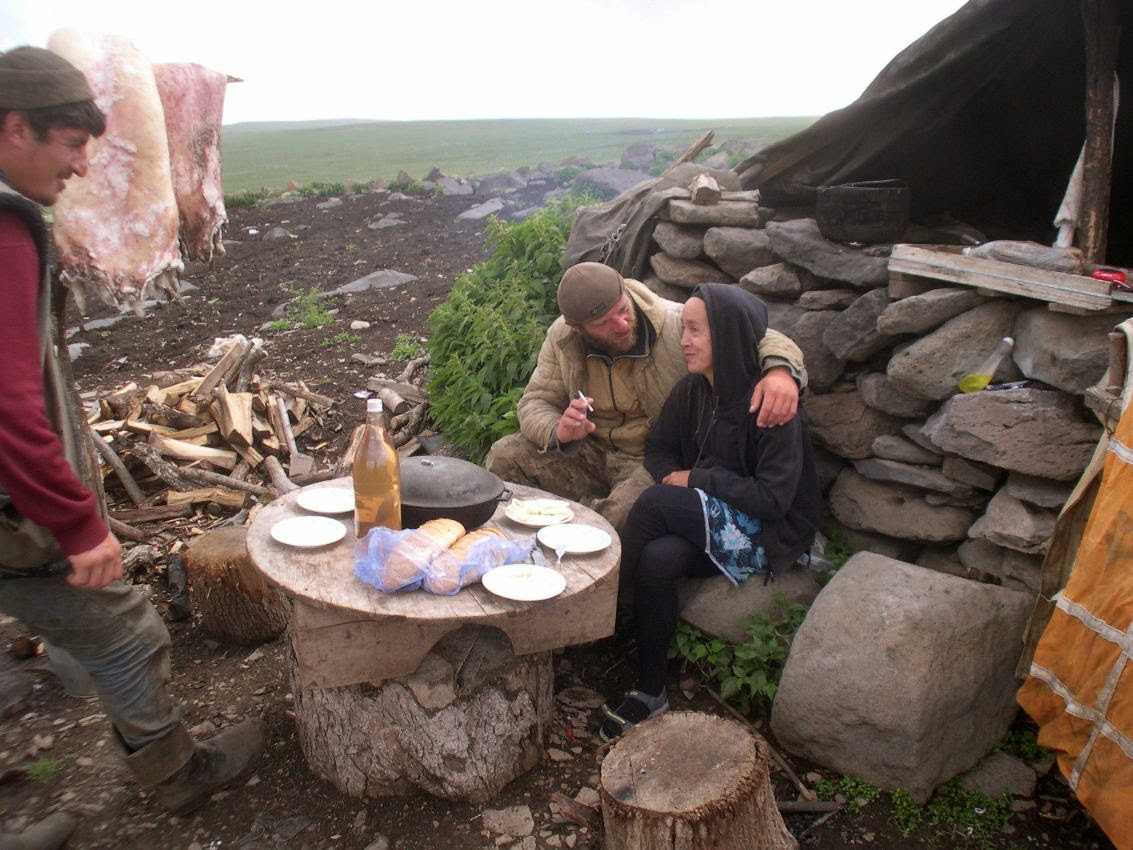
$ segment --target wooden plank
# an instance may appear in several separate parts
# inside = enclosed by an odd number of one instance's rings
[[[889,271],[941,280],[964,285],[1099,311],[1108,308],[1112,303],[1109,283],[1088,277],[1051,271],[1023,265],[967,256],[916,246],[903,244],[895,245],[889,263]]]
[[[941,282],[893,271],[891,268],[889,276],[888,293],[891,300],[897,300],[923,294],[934,289],[942,288],[947,285]]]

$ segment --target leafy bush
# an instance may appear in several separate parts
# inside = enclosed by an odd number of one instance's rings
[[[580,167],[576,166],[565,166],[555,171],[554,176],[557,184],[564,185],[571,183],[584,170]]]
[[[334,182],[328,183],[316,181],[305,185],[299,189],[301,195],[308,197],[331,197],[345,195],[347,192],[345,184],[341,182]]]
[[[233,209],[253,206],[259,201],[270,197],[272,193],[266,190],[255,191],[245,190],[225,196],[224,201],[226,209]]]
[[[320,290],[316,288],[312,288],[299,294],[285,306],[286,320],[276,320],[268,325],[268,329],[279,330],[285,330],[293,328],[317,328],[322,327],[333,322],[334,316],[322,306],[319,300]],[[288,291],[296,292],[296,290],[288,289]]]
[[[767,708],[774,698],[785,664],[793,637],[802,622],[807,610],[804,605],[789,602],[783,594],[775,594],[773,598],[778,609],[778,616],[764,613],[744,620],[747,637],[742,644],[732,644],[720,638],[710,638],[689,624],[680,622],[668,655],[682,658],[697,667],[706,678],[718,683],[721,698],[732,702],[746,715],[754,708]]]
[[[394,346],[390,354],[390,359],[397,361],[407,361],[421,356],[424,352],[421,339],[412,334],[406,333],[399,333],[396,338]]]
[[[480,463],[494,441],[518,429],[515,406],[533,370],[546,329],[558,314],[555,292],[562,270],[562,257],[574,210],[586,201],[570,196],[553,201],[525,221],[507,223],[493,217],[486,228],[488,242],[494,247],[490,258],[458,278],[448,298],[428,318],[430,337],[428,347],[433,370],[428,383],[434,423],[469,460]]]

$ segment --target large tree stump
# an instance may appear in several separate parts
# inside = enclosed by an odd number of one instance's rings
[[[245,527],[230,527],[213,531],[199,538],[186,552],[185,563],[194,604],[201,617],[201,629],[218,640],[250,645],[261,643],[279,636],[287,626],[290,610],[287,600],[279,590],[270,586],[249,561]]]
[[[733,720],[696,712],[672,712],[635,727],[614,745],[602,763],[600,785],[606,850],[726,850],[795,850],[798,846],[778,813],[770,781],[766,743]]]
[[[294,654],[290,661],[297,727],[302,748],[312,771],[348,795],[374,798],[409,794],[418,789],[442,798],[477,803],[489,802],[506,784],[539,763],[553,710],[553,671],[550,651],[515,657],[506,636],[493,628],[468,626],[448,634],[433,647],[413,674],[380,682],[329,688],[300,688]]]

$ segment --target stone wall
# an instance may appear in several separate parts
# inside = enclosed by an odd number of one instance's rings
[[[804,402],[827,496],[828,528],[842,529],[852,547],[962,575],[989,578],[1006,586],[1038,592],[1040,567],[1058,511],[1089,460],[1102,430],[1082,401],[1082,392],[1102,377],[1108,362],[1108,332],[1127,316],[1114,314],[1082,316],[1052,311],[1047,303],[916,278],[889,276],[889,245],[849,246],[824,239],[813,218],[766,221],[770,212],[742,202],[695,207],[690,201],[671,201],[654,230],[655,253],[645,282],[662,295],[683,301],[692,287],[704,281],[732,281],[762,297],[770,306],[771,326],[790,335],[805,353],[810,387]],[[959,379],[977,367],[1006,335],[1016,339],[1014,351],[995,374],[995,383],[1026,381],[1022,387],[963,394],[956,389]]]

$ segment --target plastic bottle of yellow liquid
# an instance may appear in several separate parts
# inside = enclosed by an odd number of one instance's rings
[[[961,378],[958,384],[959,391],[966,393],[972,393],[984,390],[990,383],[1001,362],[1012,352],[1014,345],[1014,340],[1010,337],[1003,337],[993,351],[975,371],[968,373]]]
[[[356,537],[364,538],[372,527],[381,526],[396,530],[401,528],[400,478],[399,459],[386,426],[381,399],[370,399],[367,403],[367,415],[364,432],[356,452],[352,469],[355,498],[355,515]]]

